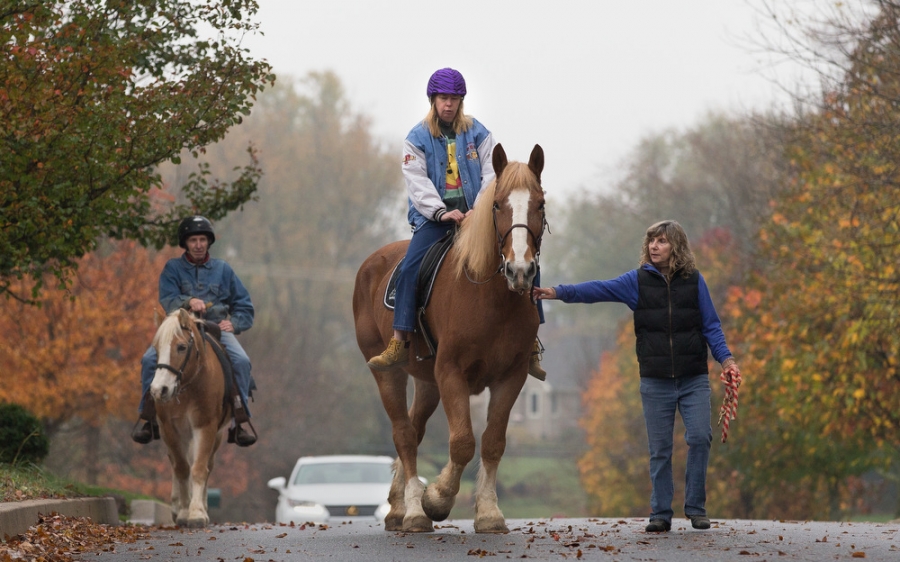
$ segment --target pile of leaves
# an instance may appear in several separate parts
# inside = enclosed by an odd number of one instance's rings
[[[93,523],[89,517],[68,517],[54,513],[40,518],[37,524],[29,528],[27,532],[7,539],[6,543],[0,543],[0,562],[10,562],[14,560],[33,560],[39,562],[68,562],[85,553],[100,552],[114,552],[116,543],[133,543],[139,540],[149,538],[148,527],[142,526],[116,526]]]

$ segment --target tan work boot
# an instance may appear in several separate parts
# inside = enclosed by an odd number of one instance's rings
[[[400,341],[392,336],[384,352],[377,356],[370,359],[366,364],[372,369],[378,371],[385,371],[397,367],[405,366],[408,362],[409,358],[409,342]]]
[[[545,381],[547,374],[540,364],[541,356],[541,348],[539,342],[536,340],[534,344],[534,348],[530,360],[528,370],[528,374],[541,381]]]

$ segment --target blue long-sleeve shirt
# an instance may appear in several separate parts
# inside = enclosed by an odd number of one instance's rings
[[[562,284],[554,287],[558,299],[570,303],[621,302],[634,311],[637,307],[639,295],[638,270],[631,270],[616,278],[608,280],[595,280],[574,284]],[[698,287],[699,306],[702,322],[702,333],[706,340],[714,359],[720,363],[732,356],[725,339],[720,320],[717,314],[704,278],[700,273]],[[645,264],[642,268],[657,275],[661,275],[653,265]]]

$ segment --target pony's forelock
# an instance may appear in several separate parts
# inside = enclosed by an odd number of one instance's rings
[[[179,319],[179,311],[177,310],[167,316],[160,325],[153,339],[152,344],[155,348],[161,342],[170,342],[177,336],[181,335],[182,332]]]

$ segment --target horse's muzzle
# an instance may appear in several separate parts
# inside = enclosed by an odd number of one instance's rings
[[[507,259],[504,263],[503,271],[508,284],[508,288],[512,291],[522,292],[531,290],[534,279],[537,273],[537,266],[534,260],[516,263]]]

